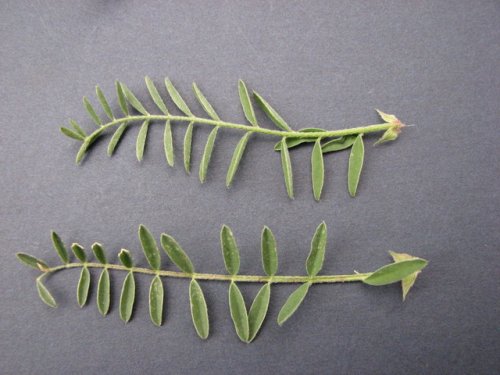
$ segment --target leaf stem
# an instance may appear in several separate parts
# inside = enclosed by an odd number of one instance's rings
[[[346,275],[336,275],[306,276],[271,276],[249,275],[230,275],[220,274],[198,273],[189,273],[176,271],[160,270],[154,270],[145,268],[137,267],[128,268],[122,265],[114,264],[105,264],[90,262],[86,263],[71,263],[49,268],[39,277],[66,269],[87,267],[90,268],[105,268],[115,270],[153,275],[157,275],[161,277],[165,277],[191,279],[202,280],[225,281],[243,282],[266,283],[300,283],[309,282],[314,284],[325,283],[337,283],[362,281],[372,273],[358,273]]]

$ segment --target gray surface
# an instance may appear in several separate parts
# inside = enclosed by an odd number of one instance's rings
[[[1,1],[0,10],[1,163],[0,282],[0,374],[130,373],[213,374],[228,373],[327,374],[491,374],[500,371],[499,316],[498,132],[500,83],[500,6],[495,1],[335,2],[228,2],[23,1]],[[315,286],[297,314],[281,329],[274,321],[292,286],[274,287],[269,316],[257,340],[249,346],[237,341],[226,305],[226,283],[204,283],[211,316],[211,336],[205,343],[196,337],[190,323],[186,281],[167,281],[166,324],[160,329],[150,324],[147,309],[148,278],[138,277],[139,293],[133,320],[126,326],[119,320],[116,301],[121,274],[113,274],[116,291],[110,317],[99,317],[92,292],[90,305],[80,311],[74,299],[77,272],[60,273],[46,282],[61,305],[56,311],[39,302],[34,285],[35,272],[18,265],[13,254],[20,249],[57,263],[56,254],[50,249],[49,230],[56,229],[68,243],[101,241],[113,252],[128,246],[143,265],[136,233],[139,222],[148,225],[156,235],[167,230],[186,248],[201,272],[223,272],[217,235],[222,223],[231,225],[241,247],[243,273],[260,273],[259,233],[265,223],[275,231],[280,249],[280,274],[301,274],[313,230],[322,219],[329,225],[330,240],[323,274],[370,270],[388,262],[387,249],[406,251],[431,260],[403,305],[398,286],[375,288],[361,285]],[[241,133],[221,131],[207,183],[199,185],[196,172],[187,177],[182,169],[180,148],[176,154],[178,166],[167,169],[162,151],[162,128],[153,125],[144,163],[136,163],[134,140],[137,128],[129,131],[114,158],[105,157],[106,140],[98,143],[82,166],[74,166],[77,144],[59,134],[57,128],[71,116],[91,128],[80,102],[83,95],[91,95],[97,83],[111,96],[114,79],[123,80],[147,102],[143,77],[148,73],[158,84],[167,74],[198,112],[188,85],[196,80],[224,119],[243,121],[235,83],[240,77],[270,100],[294,127],[318,126],[330,129],[379,122],[373,108],[380,108],[418,126],[406,129],[398,141],[380,148],[367,145],[366,164],[357,199],[349,199],[345,185],[347,153],[328,156],[324,200],[315,204],[310,191],[309,147],[293,151],[297,199],[289,201],[284,191],[278,155],[272,149],[275,138],[253,137],[231,191],[224,188],[225,166]],[[196,170],[208,128],[196,130],[193,161]],[[256,292],[254,287],[243,287],[247,300]],[[175,127],[176,144],[180,144],[184,132]]]

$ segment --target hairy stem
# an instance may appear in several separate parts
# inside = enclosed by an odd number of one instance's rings
[[[86,267],[91,268],[105,268],[115,270],[153,275],[164,277],[180,278],[202,280],[227,281],[243,282],[266,283],[270,282],[275,283],[302,283],[306,282],[317,283],[332,283],[351,282],[362,281],[372,273],[358,273],[347,275],[329,275],[309,277],[310,276],[271,276],[249,275],[229,275],[219,274],[197,273],[188,273],[175,271],[159,270],[155,270],[138,267],[129,268],[122,265],[114,264],[105,264],[89,262],[87,263],[70,263],[46,269],[40,278],[48,274],[60,271],[65,269]]]
[[[197,117],[166,115],[151,115],[126,116],[122,118],[116,119],[103,125],[88,136],[92,138],[97,136],[107,129],[125,122],[139,122],[147,120],[154,121],[176,121],[199,124],[203,124],[225,128],[242,130],[246,132],[259,133],[284,138],[324,138],[371,133],[384,131],[394,126],[393,124],[387,123],[376,124],[357,127],[346,129],[335,130],[319,132],[310,132],[288,131],[275,130],[253,126]]]

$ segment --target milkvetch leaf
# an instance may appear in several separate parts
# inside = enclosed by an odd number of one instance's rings
[[[323,265],[326,246],[327,240],[327,228],[325,222],[322,222],[317,228],[311,242],[311,248],[310,252],[306,261],[306,268],[308,275],[312,277],[317,275],[321,269]]]
[[[271,230],[266,226],[265,226],[262,232],[261,239],[262,258],[263,268],[265,272],[268,276],[272,276],[276,274],[278,267],[278,259],[275,238]]]
[[[28,254],[27,254],[20,252],[15,254],[17,255],[16,256],[20,262],[28,266],[38,270],[42,270],[42,271],[49,268],[47,264],[43,261]]]
[[[125,84],[121,83],[121,87],[125,97],[132,107],[142,114],[146,116],[150,114],[149,113],[133,93]]]
[[[225,266],[229,274],[235,275],[239,272],[240,262],[239,251],[233,234],[231,230],[227,225],[223,225],[220,236],[222,250]]]
[[[147,137],[149,125],[149,120],[145,120],[141,126],[140,130],[139,131],[136,143],[136,156],[139,162],[143,159],[144,151]]]
[[[264,98],[254,91],[253,95],[257,103],[264,112],[272,121],[277,127],[285,131],[292,131],[292,130],[282,117],[278,113],[268,102],[264,100]]]
[[[128,322],[130,319],[132,314],[135,298],[135,281],[133,272],[129,272],[126,277],[123,284],[120,299],[120,317],[124,322]]]
[[[151,321],[157,326],[162,326],[163,313],[164,293],[163,283],[161,279],[158,275],[153,278],[150,286],[149,295],[149,308]]]
[[[249,331],[248,342],[253,341],[259,331],[266,316],[268,309],[270,298],[270,283],[266,283],[265,285],[261,287],[252,304],[248,314]]]
[[[362,281],[366,284],[376,286],[386,285],[397,282],[424,268],[428,263],[426,260],[418,258],[416,259],[409,259],[387,265],[382,267],[375,271],[369,276]]]
[[[150,77],[146,76],[145,79],[146,84],[149,92],[154,102],[161,111],[162,112],[166,115],[168,115],[168,110],[156,87]]]
[[[318,202],[320,199],[324,182],[324,167],[323,154],[321,148],[321,140],[318,138],[316,141],[312,151],[311,158],[311,173],[313,192],[314,197]]]
[[[107,100],[104,94],[98,85],[97,87],[96,85],[96,94],[101,105],[104,111],[109,118],[110,120],[114,120],[114,116]]]
[[[194,268],[190,259],[185,252],[173,237],[164,233],[161,236],[161,243],[163,248],[173,263],[182,271],[186,273],[194,273]]]
[[[231,282],[229,288],[229,304],[231,317],[233,321],[236,332],[241,341],[248,342],[249,336],[249,325],[248,316],[244,300],[240,290],[234,282]]]
[[[254,111],[248,92],[247,88],[244,82],[240,79],[238,83],[238,88],[240,100],[244,114],[249,123],[258,128],[258,126]]]
[[[37,278],[36,283],[39,296],[44,303],[51,307],[56,308],[57,304],[55,300],[51,294],[39,278],[38,280]]]
[[[207,306],[203,292],[198,282],[194,279],[192,279],[190,285],[189,293],[190,299],[190,305],[193,324],[197,333],[200,338],[205,339],[208,337],[209,331],[209,322]]]
[[[305,297],[311,285],[311,282],[306,282],[297,288],[288,298],[285,303],[282,307],[278,315],[277,321],[280,326],[293,315],[298,308],[301,304]]]
[[[59,236],[56,232],[52,231],[51,233],[51,237],[54,249],[55,249],[63,263],[68,263],[69,261],[69,256],[66,248],[63,242]]]
[[[211,118],[215,120],[220,121],[219,117],[212,106],[208,101],[204,95],[195,83],[193,82],[192,86],[196,97],[201,105],[205,111]]]
[[[174,152],[172,134],[171,125],[170,120],[167,120],[165,124],[164,135],[164,150],[167,162],[170,166],[174,166]]]
[[[240,140],[237,145],[235,149],[227,172],[226,181],[226,187],[230,187],[231,185],[239,165],[243,154],[245,150],[248,140],[252,132],[247,132]]]
[[[282,138],[281,145],[281,161],[285,184],[288,195],[292,200],[294,196],[293,189],[293,175],[291,162],[288,150],[286,146],[286,138]]]
[[[205,146],[200,165],[199,174],[199,179],[202,183],[205,181],[208,168],[213,150],[214,145],[217,134],[219,128],[217,125],[210,133]]]
[[[103,269],[99,278],[98,284],[97,295],[97,304],[99,312],[104,316],[106,316],[109,310],[110,300],[110,280],[109,273],[107,269]]]
[[[194,122],[190,122],[186,129],[185,135],[184,137],[183,148],[184,166],[185,170],[188,174],[190,173],[191,159],[192,138],[193,136],[193,126]]]
[[[90,286],[90,273],[87,267],[82,267],[78,284],[77,289],[77,301],[79,306],[82,307],[84,306],[87,300]]]
[[[143,250],[148,261],[152,269],[156,270],[160,269],[161,263],[160,253],[155,240],[153,236],[149,230],[145,226],[141,224],[139,227],[139,237]]]
[[[189,117],[193,117],[194,116],[188,107],[184,100],[179,93],[172,83],[168,78],[165,78],[165,84],[168,92],[173,101],[176,105],[183,113]]]
[[[356,139],[352,147],[349,159],[348,176],[348,189],[351,196],[355,197],[362,169],[364,158],[364,150],[363,135],[359,134]]]

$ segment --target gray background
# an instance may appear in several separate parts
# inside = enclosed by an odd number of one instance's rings
[[[2,1],[0,7],[1,167],[0,278],[0,374],[127,373],[216,374],[227,373],[326,374],[492,374],[499,371],[499,305],[498,134],[500,79],[500,5],[493,1],[419,1],[407,2],[365,1],[307,2],[263,1],[242,2],[163,1]],[[61,306],[54,311],[39,301],[34,284],[37,273],[18,264],[13,253],[22,250],[57,264],[57,256],[50,246],[49,231],[55,228],[67,243],[100,241],[115,255],[122,246],[132,250],[139,264],[145,265],[136,234],[138,224],[145,223],[157,236],[165,230],[179,240],[201,272],[224,272],[217,235],[223,222],[232,226],[242,253],[241,273],[260,273],[259,240],[262,225],[271,226],[278,240],[281,274],[302,274],[312,232],[322,219],[328,224],[330,238],[323,274],[373,270],[390,261],[386,251],[391,249],[408,252],[431,260],[404,304],[397,284],[379,289],[362,285],[315,286],[296,315],[281,328],[275,323],[279,309],[294,286],[274,287],[269,313],[259,337],[249,346],[238,341],[227,309],[227,283],[203,283],[211,317],[211,335],[207,341],[198,340],[191,325],[185,280],[166,280],[166,322],[161,329],[150,324],[147,308],[148,277],[138,277],[138,295],[133,320],[125,326],[118,317],[117,302],[122,273],[113,273],[114,295],[111,314],[104,320],[96,310],[94,289],[89,305],[80,311],[75,302],[76,270],[57,274],[46,282]],[[199,115],[189,84],[196,80],[224,119],[243,122],[236,86],[238,77],[265,96],[295,128],[315,126],[333,129],[380,122],[373,108],[396,114],[407,124],[415,124],[388,146],[372,147],[375,137],[367,137],[366,162],[357,199],[350,199],[346,190],[347,152],[327,156],[324,198],[316,204],[310,191],[309,146],[292,151],[297,199],[287,200],[273,137],[256,136],[251,140],[232,190],[224,187],[226,168],[240,132],[220,131],[206,184],[197,181],[197,170],[208,127],[195,129],[192,176],[183,173],[180,147],[176,148],[177,166],[169,169],[164,161],[161,126],[151,126],[144,163],[135,161],[136,126],[128,132],[113,159],[105,155],[107,139],[97,143],[81,167],[74,164],[77,143],[60,135],[57,127],[74,117],[88,129],[93,127],[80,103],[83,95],[93,96],[94,84],[99,84],[117,108],[113,90],[114,79],[124,80],[151,109],[143,78],[147,73],[159,85],[167,74]],[[182,145],[183,124],[174,128],[176,145]],[[256,285],[242,287],[248,302],[254,296]],[[259,111],[261,123],[271,126]]]

